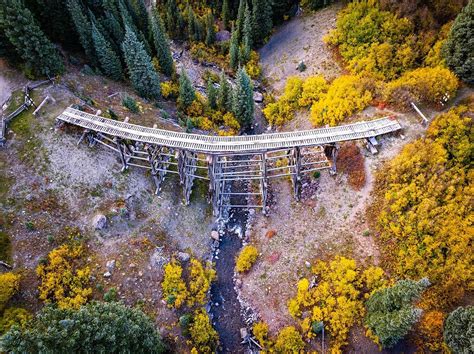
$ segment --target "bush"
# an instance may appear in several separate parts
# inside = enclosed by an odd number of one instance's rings
[[[424,294],[422,298],[423,308],[427,310],[442,309],[451,305],[463,297],[465,291],[472,290],[474,275],[471,265],[472,261],[471,255],[466,251],[472,242],[469,223],[469,218],[472,213],[472,181],[471,164],[474,147],[473,137],[472,110],[464,106],[460,106],[436,117],[428,129],[426,137],[406,145],[398,156],[388,163],[384,169],[378,173],[375,185],[375,196],[372,208],[376,223],[382,253],[394,276],[416,278],[428,277],[433,284]]]
[[[444,339],[446,343],[453,352],[454,353],[472,353],[473,349],[472,339],[474,338],[474,306],[468,306],[466,307],[458,307],[457,309],[450,313],[445,322],[444,335]]]
[[[89,285],[90,268],[86,267],[81,268],[79,264],[80,260],[84,253],[82,246],[63,245],[49,252],[46,262],[37,267],[36,272],[40,279],[39,292],[39,298],[46,303],[55,302],[61,309],[72,308],[77,308],[86,303],[93,291]]]
[[[123,106],[133,113],[139,113],[140,111],[139,107],[136,100],[129,96],[126,96],[122,101]]]
[[[385,94],[387,102],[395,104],[400,103],[408,105],[410,100],[422,103],[434,105],[439,105],[445,96],[453,98],[458,87],[458,81],[455,75],[448,69],[438,66],[431,68],[429,67],[416,69],[412,71],[407,72],[398,79],[393,81],[386,85]]]
[[[255,51],[251,51],[250,58],[250,60],[245,66],[247,72],[250,77],[255,80],[259,79],[262,73],[262,69],[260,65],[260,58],[257,52]]]
[[[258,251],[256,247],[249,245],[248,245],[244,247],[243,248],[240,253],[236,260],[236,270],[241,273],[245,272],[251,269],[251,268],[256,261],[258,257]]]
[[[164,267],[164,277],[162,283],[162,287],[163,299],[167,302],[168,307],[173,308],[171,307],[179,308],[183,305],[187,298],[189,294],[184,281],[182,278],[182,274],[183,270],[179,262],[174,259]]]
[[[179,91],[179,85],[172,81],[165,81],[160,84],[162,97],[166,99],[175,99],[178,97]]]
[[[317,75],[315,76],[309,77],[303,82],[301,96],[298,101],[298,105],[301,107],[308,107],[316,102],[327,92],[328,86],[327,82],[322,75]]]
[[[372,99],[372,95],[369,91],[365,89],[364,85],[359,77],[343,75],[336,79],[329,87],[327,94],[320,100],[313,105],[311,109],[311,121],[313,125],[318,126],[326,124],[334,126],[350,116],[357,111],[363,110],[369,104]]]
[[[365,320],[365,324],[369,331],[369,336],[376,336],[376,342],[385,348],[390,348],[397,344],[408,332],[419,319],[421,315],[421,310],[413,307],[412,302],[420,297],[421,293],[428,287],[430,283],[427,279],[423,279],[417,282],[409,280],[403,280],[399,281],[393,286],[389,288],[385,288],[377,291],[370,296],[366,303],[367,313]]]
[[[268,338],[269,327],[267,326],[269,325],[264,322],[256,322],[253,326],[252,330],[253,334],[258,342],[262,347],[263,348],[268,350],[271,343],[269,339]]]
[[[420,347],[424,347],[433,352],[440,352],[443,346],[443,325],[445,317],[444,313],[440,311],[434,311],[424,312],[415,331],[417,335],[417,341]]]
[[[11,272],[5,273],[0,273],[0,312],[3,310],[10,299],[19,289],[20,276]]]
[[[99,303],[86,304],[77,310],[69,309],[60,309],[49,306],[44,307],[33,321],[29,323],[25,329],[14,327],[2,337],[1,349],[7,352],[28,353],[51,353],[55,352],[68,353],[82,352],[87,353],[113,352],[143,353],[165,353],[165,347],[160,336],[156,331],[153,322],[140,309],[131,309],[118,302],[106,303]]]
[[[275,351],[282,353],[298,353],[304,349],[305,345],[299,332],[292,326],[287,326],[282,329],[279,333],[276,340],[275,345]]]
[[[473,84],[474,82],[474,44],[472,40],[474,29],[474,2],[471,0],[458,16],[455,20],[444,46],[444,56],[448,65],[460,78],[468,83]]]
[[[32,315],[26,310],[22,308],[10,307],[5,310],[2,317],[0,319],[0,336],[7,332],[11,327],[15,325],[21,328],[25,328],[27,323],[32,319]]]
[[[213,353],[218,343],[219,338],[218,334],[212,326],[208,315],[205,310],[201,308],[195,311],[192,322],[189,328],[189,331],[193,345],[197,349],[199,353]]]

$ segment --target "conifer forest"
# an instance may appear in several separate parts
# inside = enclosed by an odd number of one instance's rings
[[[0,0],[0,353],[474,353],[474,0]]]

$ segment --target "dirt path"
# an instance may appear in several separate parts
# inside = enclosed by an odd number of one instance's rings
[[[271,88],[278,92],[281,92],[285,84],[287,77],[295,75],[305,77],[320,73],[329,79],[333,78],[340,74],[340,69],[336,62],[334,61],[323,40],[324,36],[334,27],[337,13],[343,6],[341,3],[337,3],[314,13],[303,14],[290,20],[280,27],[267,44],[259,51],[263,70],[264,76],[268,78]],[[304,62],[307,67],[306,71],[300,73],[297,69],[299,62]]]

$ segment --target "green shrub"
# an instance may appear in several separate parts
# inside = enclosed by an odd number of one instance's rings
[[[457,309],[450,313],[445,322],[444,331],[444,340],[451,350],[455,353],[472,353],[474,350],[473,344],[474,332],[474,306],[467,306],[466,308],[458,307]]]
[[[133,113],[139,113],[139,107],[136,100],[129,96],[126,96],[122,101],[123,106],[125,107]]]

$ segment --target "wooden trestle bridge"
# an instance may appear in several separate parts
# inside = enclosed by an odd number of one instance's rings
[[[334,127],[302,131],[245,136],[225,137],[191,134],[170,131],[130,124],[126,121],[118,121],[91,114],[69,107],[58,117],[58,121],[68,123],[85,129],[79,142],[86,140],[90,147],[99,144],[116,152],[120,158],[123,171],[132,166],[150,171],[158,194],[167,173],[178,174],[183,187],[185,204],[189,204],[193,184],[196,179],[208,180],[210,196],[215,216],[224,208],[240,207],[251,208],[262,208],[265,213],[269,180],[274,178],[291,177],[295,198],[300,199],[302,175],[329,168],[335,173],[338,142],[362,139],[367,139],[372,144],[377,144],[375,137],[400,130],[401,126],[396,119],[386,118]],[[230,186],[233,181],[249,182],[248,192],[232,192]],[[235,199],[242,200],[242,196],[247,196],[250,204],[234,203]]]

